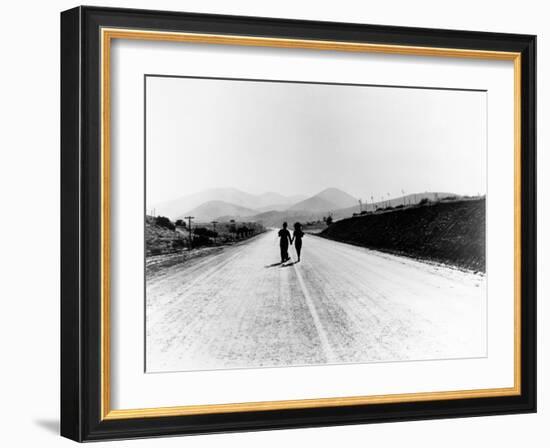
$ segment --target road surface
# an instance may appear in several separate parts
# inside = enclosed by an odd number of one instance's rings
[[[297,263],[294,248],[290,248],[292,260],[282,265],[278,263],[279,251],[276,231],[269,231],[242,243],[226,248],[220,253],[168,267],[148,276],[146,286],[146,367],[148,372],[348,363],[460,358],[486,356],[486,301],[485,276],[378,252],[309,235],[304,236],[301,262]]]

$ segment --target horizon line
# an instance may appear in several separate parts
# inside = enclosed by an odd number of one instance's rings
[[[295,196],[303,196],[305,200],[316,196],[324,191],[333,189],[338,190],[352,197],[358,201],[363,199],[361,197],[357,197],[354,195],[341,188],[335,187],[328,187],[318,191],[317,193],[311,194],[298,193],[286,194],[271,190],[265,191],[261,193],[251,193],[243,189],[232,187],[213,187],[200,190],[187,194],[181,195],[160,201],[155,201],[150,207],[155,207],[172,202],[198,194],[216,190],[234,190],[238,192],[257,197],[267,194],[276,194],[287,198]],[[396,199],[413,195],[430,193],[439,194],[445,194],[468,197],[481,197],[486,195],[486,192],[466,193],[461,193],[439,190],[418,190],[410,193],[406,192],[402,194],[385,197],[383,199],[376,199],[377,196],[380,198],[380,195],[373,195],[375,198],[375,202],[382,202],[388,200]],[[215,201],[226,202],[228,201],[213,199],[205,202]],[[372,196],[362,196],[369,199]],[[145,198],[145,203],[147,203],[147,198]]]

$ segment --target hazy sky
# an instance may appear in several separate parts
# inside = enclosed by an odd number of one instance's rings
[[[486,92],[377,87],[155,77],[146,77],[146,157],[148,206],[209,188],[232,187],[254,194],[272,191],[284,194],[314,194],[325,188],[336,187],[365,200],[384,195],[399,196],[403,190],[407,193],[435,191],[471,194],[485,193],[486,109]]]

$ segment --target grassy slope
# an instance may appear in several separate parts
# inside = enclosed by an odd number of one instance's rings
[[[152,217],[146,215],[145,226],[146,254],[147,256],[156,255],[163,253],[169,253],[174,251],[174,241],[180,241],[185,246],[185,236],[178,232],[157,225]]]
[[[341,220],[336,222],[320,234],[324,237],[371,248],[444,263],[481,272],[485,272],[485,199],[480,199],[443,202]]]
[[[180,253],[187,250],[188,244],[188,233],[180,228],[178,231],[165,228],[155,223],[155,218],[146,215],[145,224],[145,235],[146,257],[177,253],[176,252]],[[263,227],[252,224],[238,222],[234,224],[226,223],[218,223],[216,230],[218,234],[214,242],[211,238],[209,244],[197,243],[195,234],[194,250],[199,247],[232,244],[250,238],[265,231]],[[233,224],[238,228],[246,225],[254,231],[248,235],[237,234],[231,233],[229,229]]]

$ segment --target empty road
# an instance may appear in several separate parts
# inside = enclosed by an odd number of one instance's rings
[[[301,262],[297,263],[294,248],[290,247],[291,261],[280,266],[277,232],[272,230],[240,244],[226,248],[220,253],[195,259],[163,269],[148,276],[146,284],[146,366],[148,372],[324,364],[436,359],[486,356],[486,293],[484,276],[386,254],[309,235],[304,236]]]

